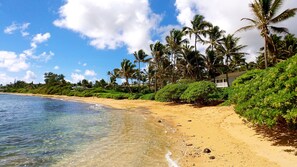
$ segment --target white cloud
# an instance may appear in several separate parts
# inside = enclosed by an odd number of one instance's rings
[[[2,68],[6,69],[11,72],[18,72],[22,70],[25,70],[29,68],[29,64],[26,62],[26,58],[22,53],[19,57],[15,52],[4,51],[0,51],[0,68]]]
[[[23,37],[27,36],[30,34],[27,32],[26,31],[28,28],[30,24],[31,23],[26,23],[19,25],[21,24],[12,23],[12,24],[4,29],[4,33],[9,34],[13,34],[14,32],[19,30]]]
[[[75,83],[76,83],[83,80],[84,79],[86,78],[82,75],[77,73],[73,73],[71,74],[72,82]]]
[[[59,9],[60,18],[54,21],[54,25],[60,27],[69,29],[82,35],[90,39],[90,45],[91,45],[99,49],[115,49],[126,45],[130,53],[142,48],[148,48],[150,41],[150,33],[155,27],[159,23],[160,17],[152,12],[149,4],[149,0],[107,0],[66,0],[66,4]]]
[[[93,76],[93,77],[97,75],[95,72],[96,71],[90,70],[86,70],[85,73],[86,76]]]
[[[76,74],[77,73],[80,73],[82,71],[78,69],[75,69]]]
[[[33,82],[37,77],[35,73],[31,71],[26,71],[26,75],[24,76],[23,80],[27,82]]]
[[[85,63],[83,64],[81,65],[85,67],[87,66],[87,63]]]
[[[201,14],[205,16],[206,20],[211,22],[215,25],[217,25],[221,28],[232,34],[238,29],[250,23],[242,21],[241,22],[241,18],[247,17],[252,18],[251,12],[249,6],[250,1],[228,0],[176,0],[175,4],[178,14],[177,19],[182,26],[190,26],[190,22],[195,14]],[[262,47],[264,43],[259,34],[260,33],[256,30],[238,33],[237,36],[241,37],[242,44],[248,45],[245,51],[253,54],[248,57],[249,60],[254,60],[256,52]],[[297,27],[295,26],[296,18],[295,17],[281,24],[287,27],[295,34],[297,34]],[[285,9],[290,8],[297,7],[296,2],[287,0],[282,7],[281,12]]]
[[[51,35],[48,31],[47,33],[41,34],[42,33],[37,34],[33,37],[31,46],[35,44],[39,44],[47,41],[51,36]]]
[[[55,70],[59,70],[61,68],[59,66],[55,66],[54,69]]]
[[[7,84],[12,83],[17,79],[9,76],[5,73],[0,73],[0,84],[6,85]]]

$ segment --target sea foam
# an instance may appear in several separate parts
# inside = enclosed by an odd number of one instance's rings
[[[165,156],[166,160],[167,160],[168,164],[169,167],[179,167],[176,161],[174,161],[171,157],[172,154],[169,150]]]

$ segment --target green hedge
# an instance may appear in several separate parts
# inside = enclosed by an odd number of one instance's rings
[[[178,102],[180,101],[180,97],[187,88],[188,86],[188,84],[178,83],[176,84],[171,84],[167,85],[163,88],[158,91],[155,96],[155,100],[162,102]]]
[[[213,94],[217,92],[217,90],[216,86],[213,82],[205,81],[200,81],[202,82],[197,82],[190,84],[183,94],[181,95],[181,99],[186,102],[191,103],[207,104],[207,103]]]
[[[147,94],[140,96],[140,99],[145,100],[155,100],[155,93],[149,93],[151,94]]]
[[[297,121],[297,55],[285,61],[280,63],[275,66],[275,67],[260,71],[258,70],[249,72],[243,75],[236,80],[233,84],[233,90],[230,96],[230,101],[236,104],[235,108],[236,112],[254,122],[260,124],[264,124],[270,126],[274,125],[281,122],[285,122],[289,125],[296,125]]]

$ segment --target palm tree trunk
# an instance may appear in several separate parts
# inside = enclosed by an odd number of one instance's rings
[[[227,70],[226,75],[227,87],[230,87],[229,79],[228,72]]]
[[[196,54],[197,54],[197,34],[195,34],[195,57],[197,68],[198,74],[196,75],[196,79],[197,81],[200,77],[200,72],[198,58]]]
[[[157,74],[155,74],[155,94],[157,91]]]
[[[173,63],[172,76],[172,83],[175,83],[175,54],[172,54]]]
[[[138,60],[139,70],[138,73],[139,71],[138,76],[138,92],[140,92],[140,61],[139,62]]]
[[[267,48],[268,50],[267,45],[267,36],[265,36],[264,39],[265,42],[264,47],[264,57],[265,65],[265,69],[269,68],[268,67],[267,56],[268,56],[268,52]]]

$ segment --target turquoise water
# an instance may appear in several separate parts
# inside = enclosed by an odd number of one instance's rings
[[[24,96],[8,95],[0,94],[0,166],[157,166],[168,166],[164,157],[168,147],[167,139],[162,137],[163,129],[148,121],[144,114],[137,114],[126,111],[109,109],[99,105],[74,102],[44,98]]]

